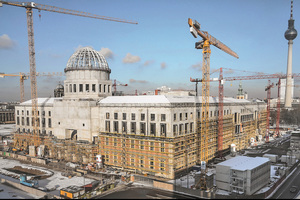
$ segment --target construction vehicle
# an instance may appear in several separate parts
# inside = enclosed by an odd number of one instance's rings
[[[37,188],[38,186],[38,181],[36,180],[27,180],[27,176],[26,174],[22,174],[21,176],[20,174],[20,184],[27,185],[25,186]]]
[[[35,47],[34,36],[33,19],[33,9],[37,9],[39,11],[43,10],[46,11],[54,12],[78,16],[99,19],[113,21],[118,22],[134,24],[138,23],[134,21],[131,21],[115,18],[97,15],[91,14],[92,13],[83,12],[67,9],[57,7],[53,6],[39,4],[32,2],[9,2],[0,0],[0,7],[4,5],[16,6],[17,7],[22,7],[26,9],[27,23],[28,39],[29,55],[31,88],[32,111],[33,113],[33,134],[30,138],[31,145],[38,146],[40,145],[40,139],[38,127],[38,102],[36,76],[36,70]]]

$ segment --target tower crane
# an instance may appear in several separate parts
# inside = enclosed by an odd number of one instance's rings
[[[128,84],[124,84],[118,83],[118,85],[116,79],[114,79],[114,84],[112,85],[114,88],[114,93],[116,94],[117,89],[116,86],[128,86]]]
[[[27,73],[19,72],[19,74],[10,74],[0,73],[0,78],[3,78],[7,76],[11,77],[15,77],[19,76],[20,78],[20,103],[24,102],[25,101],[25,97],[24,80],[27,80],[30,75],[30,73]],[[53,73],[47,72],[49,73],[41,72],[43,73],[38,72],[37,71],[36,76],[63,76],[63,73],[59,72],[51,72]]]
[[[36,70],[35,49],[34,40],[33,17],[33,9],[41,10],[66,14],[98,19],[113,21],[118,22],[134,24],[137,24],[137,22],[116,18],[97,15],[85,12],[78,11],[51,6],[47,5],[39,4],[32,2],[9,2],[0,0],[0,7],[3,4],[13,6],[22,7],[26,9],[27,19],[28,42],[29,50],[30,75],[31,85],[31,97],[32,101],[33,121],[34,121],[33,126],[33,145],[38,146],[40,142],[37,124],[38,117],[37,112],[38,107],[37,102],[37,95],[36,74]]]
[[[237,54],[224,44],[209,34],[208,32],[200,30],[200,23],[189,18],[188,19],[188,23],[190,27],[190,32],[196,39],[198,34],[203,40],[195,43],[195,49],[203,49],[202,54],[203,54],[202,75],[202,106],[201,110],[202,114],[201,123],[200,146],[200,157],[201,161],[208,162],[208,141],[209,133],[208,129],[209,123],[209,90],[210,68],[210,53],[211,55],[210,45],[213,45],[218,48],[232,56],[236,58],[239,58]]]
[[[20,103],[24,102],[25,98],[24,91],[24,80],[27,80],[28,78],[28,76],[22,73],[16,74],[10,74],[0,73],[0,77],[3,78],[7,76],[14,77],[19,76],[20,84]]]

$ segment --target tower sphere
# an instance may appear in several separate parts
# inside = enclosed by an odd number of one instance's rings
[[[90,47],[85,47],[78,49],[69,59],[67,65],[65,69],[65,72],[69,71],[78,70],[94,70],[105,71],[109,72],[112,70],[110,70],[107,62],[104,56],[97,51]]]

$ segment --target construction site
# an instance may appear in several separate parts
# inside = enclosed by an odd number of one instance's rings
[[[50,74],[40,74],[36,72],[32,13],[35,9],[66,14],[133,24],[138,22],[93,15],[87,13],[32,3],[14,3],[0,0],[0,4],[26,8],[28,33],[30,66],[30,74],[21,73],[17,75],[1,73],[0,76],[18,76],[20,80],[20,104],[15,105],[14,112],[8,115],[0,113],[0,120],[10,122],[15,121],[15,126],[12,141],[3,143],[0,156],[7,156],[16,159],[44,165],[55,165],[61,163],[68,163],[76,166],[76,170],[83,173],[103,174],[107,169],[119,171],[125,182],[134,182],[135,175],[153,180],[164,181],[175,180],[195,170],[200,172],[188,189],[206,191],[215,188],[214,180],[209,170],[213,165],[224,162],[224,166],[220,164],[216,169],[222,171],[221,167],[236,167],[231,163],[225,161],[227,156],[255,147],[259,144],[270,142],[282,137],[283,130],[279,127],[280,111],[284,109],[292,109],[291,84],[300,74],[293,74],[289,68],[287,74],[260,74],[252,76],[223,77],[223,67],[216,70],[219,74],[218,78],[210,78],[210,63],[211,45],[238,59],[238,54],[205,31],[200,30],[200,23],[189,18],[187,23],[191,33],[195,38],[199,36],[202,40],[195,43],[195,49],[202,49],[202,78],[190,78],[190,82],[196,83],[195,93],[188,95],[179,95],[169,92],[155,91],[154,95],[124,95],[116,90],[116,86],[127,86],[127,84],[117,84],[116,80],[111,80],[110,76],[113,72],[104,56],[91,47],[82,47],[76,50],[69,58],[64,69],[65,80],[54,89],[54,97],[40,98],[37,94],[37,85],[36,76],[63,76],[62,72]],[[224,81],[258,80],[259,79],[269,79],[269,84],[265,87],[267,102],[257,99],[249,100],[240,83],[236,97],[224,97]],[[276,127],[270,131],[270,109],[271,90],[276,85],[278,89],[278,96],[276,104]],[[251,190],[232,188],[228,190],[249,195],[253,194],[267,184],[269,179],[259,187]],[[26,101],[24,97],[24,83],[30,76],[31,99]],[[210,95],[210,82],[219,82],[218,92],[219,96],[215,97]],[[271,164],[267,158],[262,158],[254,169],[261,164],[269,174]],[[290,41],[296,38],[292,24],[288,24],[290,32],[286,33],[286,38]],[[282,87],[286,89],[284,107],[280,101]],[[198,82],[202,84],[201,96],[197,86]],[[9,169],[15,171],[25,171],[19,167]],[[244,163],[251,162],[248,158],[240,158]],[[219,188],[225,187],[221,179],[217,179],[220,184]],[[271,83],[270,79],[277,79],[277,83]],[[169,187],[161,184],[160,188]]]

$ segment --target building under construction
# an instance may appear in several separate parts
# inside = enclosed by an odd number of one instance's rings
[[[64,95],[52,98],[38,98],[38,118],[37,123],[39,134],[33,136],[33,117],[31,100],[26,101],[15,107],[16,127],[14,148],[27,150],[33,157],[37,154],[41,156],[83,164],[96,163],[96,155],[101,155],[103,165],[134,172],[169,178],[174,178],[174,174],[200,163],[203,159],[201,155],[201,116],[203,116],[201,109],[202,100],[201,96],[181,96],[159,95],[129,96],[112,96],[112,82],[110,78],[111,71],[103,55],[89,47],[85,47],[76,51],[70,58],[65,69],[66,80],[63,87]],[[224,98],[223,113],[223,124],[222,147],[223,155],[229,153],[231,144],[235,144],[237,150],[243,149],[249,146],[251,140],[255,139],[260,135],[265,136],[266,128],[266,104],[261,101],[250,101],[246,99]],[[207,161],[213,160],[218,154],[218,139],[219,111],[218,98],[209,97],[209,129],[207,137]],[[33,147],[33,140],[38,140],[39,147]]]

